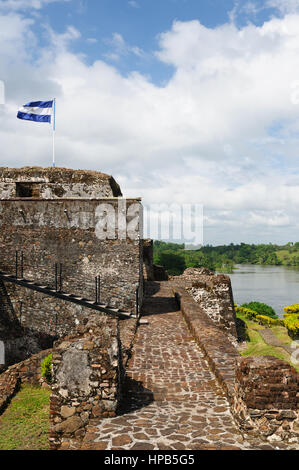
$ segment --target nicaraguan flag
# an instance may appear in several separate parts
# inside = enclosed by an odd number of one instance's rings
[[[51,118],[54,100],[50,101],[42,101],[30,102],[22,107],[18,112],[17,118],[24,120],[39,122],[44,122],[51,123]]]

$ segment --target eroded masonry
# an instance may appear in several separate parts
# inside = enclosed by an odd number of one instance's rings
[[[49,437],[51,449],[142,449],[211,448],[216,435],[218,447],[225,448],[235,443],[238,448],[259,448],[266,443],[296,448],[298,439],[298,375],[293,367],[273,357],[241,358],[236,347],[242,336],[236,320],[229,276],[216,275],[205,269],[189,269],[181,276],[170,279],[162,267],[153,265],[153,246],[151,240],[142,240],[142,200],[124,198],[118,185],[112,177],[98,172],[53,168],[48,169],[28,167],[19,169],[0,168],[0,341],[5,353],[2,361],[0,379],[0,413],[5,408],[22,383],[41,384],[40,361],[51,352],[53,356],[53,375],[50,408],[51,429]],[[164,424],[159,414],[166,406],[168,417]]]

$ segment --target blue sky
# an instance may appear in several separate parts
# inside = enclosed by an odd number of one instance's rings
[[[49,24],[57,33],[62,33],[68,25],[74,26],[82,35],[72,46],[72,50],[84,54],[88,64],[101,58],[115,65],[112,54],[120,51],[120,46],[113,38],[115,34],[120,35],[128,47],[140,49],[140,55],[128,50],[122,52],[117,62],[117,68],[124,75],[136,70],[147,75],[154,83],[163,85],[171,76],[173,68],[159,62],[154,54],[158,46],[158,38],[161,33],[170,29],[175,20],[184,21],[198,20],[208,28],[214,28],[228,22],[231,15],[235,13],[235,22],[240,28],[250,21],[257,25],[261,24],[276,13],[277,9],[268,6],[266,1],[259,2],[259,7],[252,12],[248,6],[252,4],[246,0],[235,1],[235,0],[129,0],[71,0],[66,2],[50,3],[40,10],[40,23],[35,24],[41,47],[47,43],[47,37],[44,31],[44,25]],[[32,13],[37,14],[33,9]]]
[[[34,125],[16,120],[16,111],[27,101],[57,99],[57,121],[56,152],[58,165],[73,168],[88,168],[114,175],[126,196],[143,198],[144,204],[202,204],[204,208],[204,243],[259,242],[285,243],[299,240],[299,170],[298,159],[299,137],[299,0],[135,0],[0,0],[0,80],[5,87],[6,101],[0,107],[0,166],[49,165],[51,161],[51,129],[44,125]]]

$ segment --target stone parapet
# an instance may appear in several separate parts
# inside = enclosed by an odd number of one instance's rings
[[[204,311],[213,321],[217,325],[226,332],[231,335],[236,339],[238,337],[236,325],[236,316],[234,308],[234,303],[231,282],[229,276],[222,274],[215,275],[214,273],[205,268],[189,268],[184,271],[184,273],[176,279],[182,284],[194,299],[198,303]]]
[[[255,433],[270,438],[270,440],[285,440],[298,439],[299,433],[299,413],[298,409],[299,397],[299,375],[293,367],[287,363],[272,356],[262,356],[258,357],[252,357],[240,358],[236,361],[235,378],[236,376],[234,402],[232,408],[233,413],[242,428],[248,432]]]
[[[213,321],[205,312],[201,306],[193,299],[183,286],[178,285],[174,285],[173,291],[180,305],[181,310],[187,323],[189,328],[201,349],[203,350],[210,365],[217,378],[225,390],[228,397],[232,402],[234,394],[235,372],[235,362],[239,355],[238,351],[231,342],[228,337]]]
[[[74,334],[55,344],[53,355],[53,374],[52,393],[50,401],[50,417],[51,421],[50,444],[52,449],[62,448],[71,441],[78,442],[84,438],[87,425],[91,423],[93,419],[98,419],[114,416],[116,411],[121,394],[121,388],[123,373],[121,349],[118,324],[118,319],[94,314],[85,325],[79,326]]]

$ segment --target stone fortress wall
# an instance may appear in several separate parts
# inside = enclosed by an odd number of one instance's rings
[[[100,276],[98,291],[100,301],[117,308],[122,308],[130,312],[136,312],[136,290],[139,290],[138,303],[142,303],[143,263],[143,247],[140,231],[142,212],[141,199],[123,199],[119,186],[111,176],[96,172],[53,168],[48,169],[36,168],[8,169],[0,168],[0,271],[14,274],[16,269],[16,255],[18,259],[19,276],[55,288],[57,271],[60,285],[60,264],[61,266],[62,291],[95,301],[95,277]],[[21,339],[33,332],[41,348],[50,347],[53,339],[67,334],[92,312],[84,307],[57,299],[12,283],[4,282],[4,288],[8,297],[2,304],[2,323],[7,323],[9,316],[13,315],[15,323],[19,323],[26,333],[14,330],[16,351],[13,351],[13,339],[10,338],[9,348],[6,335],[8,365],[13,363],[16,357],[22,359],[21,351],[17,351]],[[27,356],[37,352],[38,344],[27,341]]]

